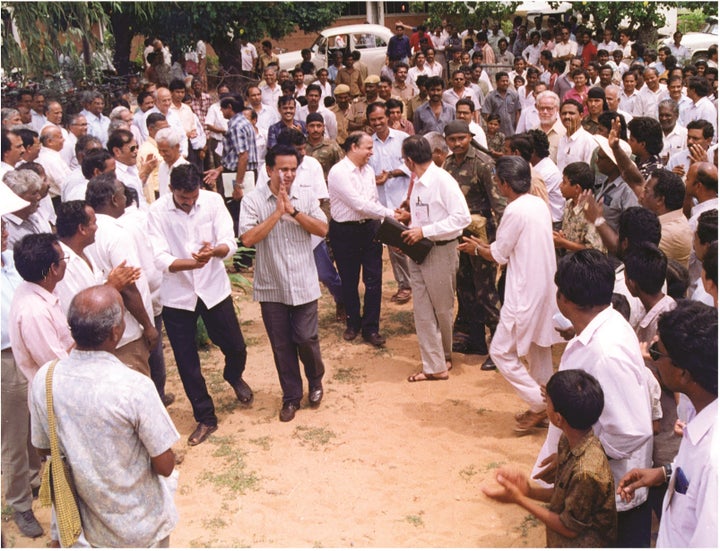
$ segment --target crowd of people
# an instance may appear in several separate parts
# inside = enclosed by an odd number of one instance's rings
[[[547,525],[548,546],[650,546],[652,514],[660,520],[658,547],[717,546],[717,263],[717,47],[694,65],[677,32],[672,46],[654,50],[632,39],[632,33],[542,19],[516,22],[507,37],[496,20],[476,31],[445,24],[431,32],[396,22],[381,75],[369,74],[360,52],[337,48],[330,67],[314,67],[309,50],[294,70],[281,70],[267,40],[260,55],[248,41],[241,41],[245,90],[206,89],[206,76],[166,75],[163,43],[149,39],[146,71],[108,106],[101,92],[87,91],[77,114],[39,89],[20,89],[15,108],[2,108],[2,464],[5,501],[23,535],[44,534],[31,509],[42,465],[35,449],[49,456],[54,430],[76,480],[83,530],[79,542],[95,546],[166,546],[177,519],[172,496],[173,446],[180,438],[165,408],[176,398],[165,390],[164,337],[170,345],[197,427],[188,437],[189,446],[201,444],[219,425],[204,375],[195,337],[199,318],[225,358],[223,376],[243,406],[252,407],[254,394],[246,379],[247,352],[227,276],[239,246],[254,250],[253,297],[259,302],[281,388],[280,422],[293,421],[306,393],[309,407],[321,406],[325,370],[318,334],[320,282],[333,297],[344,340],[385,347],[381,324],[384,247],[397,290],[389,300],[412,305],[421,362],[407,382],[446,381],[459,354],[485,356],[481,371],[499,370],[528,407],[514,417],[516,435],[548,430],[532,476],[502,468],[486,495],[523,506]],[[379,229],[396,224],[403,246],[382,246]],[[553,368],[551,345],[567,341],[558,369]],[[411,260],[417,248],[426,248],[422,261]]]

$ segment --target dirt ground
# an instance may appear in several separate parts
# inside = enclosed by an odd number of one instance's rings
[[[529,471],[544,440],[544,432],[521,437],[513,435],[513,414],[524,409],[523,404],[498,372],[481,372],[480,366],[486,357],[454,355],[450,380],[409,384],[405,378],[421,367],[413,322],[412,303],[398,306],[388,300],[396,289],[386,257],[385,262],[381,331],[387,338],[387,348],[378,350],[358,340],[349,344],[342,339],[343,325],[334,321],[334,304],[325,289],[320,304],[320,341],[326,368],[325,397],[319,410],[308,409],[306,397],[293,423],[278,422],[281,393],[258,303],[253,303],[250,291],[237,290],[236,299],[249,352],[245,378],[256,393],[252,409],[240,408],[229,385],[222,380],[222,354],[214,346],[201,353],[204,373],[219,416],[219,429],[207,442],[190,449],[185,442],[195,426],[188,401],[183,392],[169,345],[165,345],[168,370],[167,388],[179,398],[168,409],[182,437],[174,449],[185,458],[180,465],[176,502],[180,519],[170,539],[171,547],[541,547],[545,545],[544,527],[519,507],[495,503],[483,495],[480,488],[491,481],[495,467],[513,464]],[[45,547],[50,539],[46,535],[34,540],[22,537],[4,509],[2,530],[7,547]],[[50,511],[35,503],[36,516],[48,534]]]

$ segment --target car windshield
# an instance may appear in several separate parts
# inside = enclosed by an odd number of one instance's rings
[[[713,21],[706,24],[701,31],[701,32],[706,33],[717,35],[718,35],[718,23],[717,21]]]
[[[380,37],[376,35],[364,33],[358,33],[353,35],[354,42],[357,49],[374,48],[383,48],[387,46],[386,42]]]

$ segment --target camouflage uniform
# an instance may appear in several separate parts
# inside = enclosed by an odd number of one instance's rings
[[[330,169],[339,161],[343,158],[344,154],[342,150],[334,140],[326,139],[319,144],[314,146],[309,143],[306,146],[306,154],[316,159],[322,166],[326,181]]]
[[[496,329],[499,317],[500,298],[496,286],[497,269],[495,264],[477,256],[461,253],[457,279],[458,312],[453,329],[455,350],[483,354],[487,354],[487,346],[485,338],[485,326],[489,327],[492,335]],[[486,229],[489,242],[495,240],[495,234],[507,201],[502,197],[493,182],[491,172],[495,162],[490,157],[471,146],[462,162],[458,164],[454,155],[449,155],[443,167],[457,180],[466,199],[471,214],[482,214],[487,220]]]

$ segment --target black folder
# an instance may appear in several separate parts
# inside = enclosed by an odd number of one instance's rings
[[[383,221],[376,234],[375,239],[387,245],[398,248],[405,254],[420,265],[424,260],[434,245],[433,241],[424,238],[412,245],[410,245],[403,241],[401,234],[409,229],[408,227],[391,217],[386,217]]]

